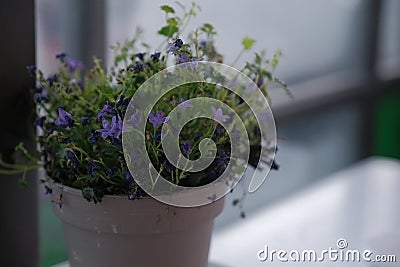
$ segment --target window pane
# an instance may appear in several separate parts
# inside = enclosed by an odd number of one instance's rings
[[[400,21],[400,1],[394,0],[385,0],[383,5],[383,9],[381,13],[380,31],[379,48],[379,53],[378,74],[383,78],[389,78],[400,75],[400,27],[399,29]]]
[[[218,46],[225,58],[225,64],[233,61],[240,49],[241,38],[247,36],[257,39],[256,50],[266,49],[270,53],[280,48],[285,54],[278,72],[288,83],[333,72],[362,67],[364,54],[363,46],[365,34],[363,27],[366,11],[367,1],[353,0],[345,0],[323,1],[315,0],[305,1],[273,0],[265,1],[251,0],[230,2],[222,1],[205,0],[201,2],[202,11],[190,26],[196,26],[203,22],[208,22],[214,25],[218,32]],[[134,2],[126,0],[124,1],[109,1],[109,23],[108,36],[109,44],[121,41],[132,35],[137,25],[141,25],[145,30],[145,37],[149,44],[157,48],[162,39],[156,38],[155,33],[164,25],[164,15],[158,8],[166,1],[149,1],[139,0]],[[249,54],[247,60],[253,55]]]

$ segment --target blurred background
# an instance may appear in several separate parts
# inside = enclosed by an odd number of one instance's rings
[[[265,50],[268,55],[279,49],[284,53],[276,73],[278,77],[287,82],[295,98],[291,99],[279,91],[274,92],[272,106],[280,139],[277,161],[281,166],[279,171],[272,172],[260,190],[246,199],[244,206],[248,221],[266,208],[271,207],[334,173],[351,166],[362,159],[376,155],[400,159],[400,0],[333,0],[327,1],[311,0],[307,1],[267,0],[225,1],[203,0],[198,2],[203,10],[189,25],[188,30],[205,22],[211,23],[218,32],[217,44],[226,64],[232,62],[240,49],[242,38],[247,36],[256,39],[255,50]],[[158,7],[172,1],[116,0],[45,0],[27,1],[23,0],[19,9],[24,5],[36,16],[11,34],[18,35],[26,30],[36,37],[26,44],[37,48],[27,58],[33,62],[24,62],[25,66],[35,64],[49,74],[57,65],[55,54],[64,52],[90,65],[92,55],[100,56],[107,67],[112,63],[112,51],[109,47],[118,41],[122,42],[132,36],[138,26],[144,29],[144,38],[148,44],[157,47],[161,41],[155,33],[163,26],[164,17]],[[50,203],[39,187],[40,266],[49,266],[67,259],[61,225],[53,215]],[[239,216],[240,210],[231,206],[229,202],[241,195],[241,185],[228,198],[225,210],[216,223],[216,233],[243,221]],[[3,11],[2,18],[14,22],[14,13]],[[251,59],[253,54],[244,54],[241,63]]]

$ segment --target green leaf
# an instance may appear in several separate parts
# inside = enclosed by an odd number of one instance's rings
[[[118,55],[116,56],[115,57],[114,62],[117,64],[125,59],[124,58],[122,55]]]
[[[214,29],[214,28],[211,24],[207,23],[206,22],[203,26],[203,28],[208,30],[209,31],[213,31]]]
[[[255,53],[255,63],[259,65],[260,65],[262,61],[262,57],[257,53]]]
[[[167,13],[175,13],[175,10],[171,7],[167,5],[163,5],[162,7],[161,5],[161,10],[165,11]]]
[[[88,187],[84,187],[86,188],[83,188],[82,193],[83,197],[90,202],[93,201],[95,203],[97,203],[98,200],[94,191],[93,188]]]
[[[211,34],[216,34],[215,28],[210,24],[209,23],[205,23],[201,28],[201,29],[204,33]]]
[[[174,33],[178,32],[178,27],[174,26],[168,26],[170,25],[166,26],[162,28],[158,31],[158,33],[167,37],[172,37]]]
[[[245,50],[250,50],[254,44],[255,42],[255,40],[247,37],[242,40],[242,45],[243,45]]]
[[[168,17],[167,22],[170,26],[177,26],[178,24],[177,20],[174,18],[169,18]]]
[[[72,187],[78,188],[81,189],[83,188],[85,184],[81,180],[77,180],[72,183]]]

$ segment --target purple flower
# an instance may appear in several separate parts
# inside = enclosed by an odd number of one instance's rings
[[[254,83],[252,83],[248,85],[246,89],[246,93],[250,94],[251,93],[254,91],[254,86],[255,88]]]
[[[38,126],[43,129],[43,125],[46,118],[46,117],[43,116],[35,120],[33,124],[35,125],[33,126]]]
[[[183,46],[183,42],[182,40],[178,38],[179,39],[177,39],[173,42],[172,43],[168,43],[169,49],[165,52],[169,53],[173,53],[173,54],[177,53],[178,50]]]
[[[141,117],[139,112],[138,112],[134,114],[133,114],[129,120],[127,121],[130,122],[135,128],[139,128],[141,121]]]
[[[91,136],[89,138],[89,142],[92,144],[98,141],[99,137],[95,130],[91,130]]]
[[[143,61],[144,60],[144,56],[147,54],[142,52],[140,53],[138,53],[134,56]]]
[[[191,145],[190,141],[186,140],[187,141],[184,141],[181,147],[182,147],[182,151],[187,154],[189,154],[191,150]]]
[[[261,77],[258,77],[251,79],[254,80],[252,81],[256,83],[258,87],[261,87],[264,83],[264,79]]]
[[[230,116],[224,115],[223,114],[221,108],[215,109],[213,106],[212,109],[214,116],[214,120],[220,122],[226,122],[226,121],[229,117]]]
[[[143,70],[143,64],[137,61],[136,64],[136,69],[134,66],[134,69],[138,72]]]
[[[34,97],[35,101],[40,102],[44,102],[44,103],[48,102],[48,94],[49,96],[48,90],[42,87],[43,86],[39,86],[35,88],[35,92]]]
[[[157,133],[154,138],[154,141],[157,143],[161,141],[161,133]]]
[[[216,128],[216,132],[217,134],[221,134],[225,132],[225,129],[221,126],[218,124]]]
[[[229,83],[227,87],[229,88],[233,87],[237,85],[239,79],[238,76],[235,76]]]
[[[66,153],[67,158],[71,163],[74,167],[76,167],[78,163],[78,161],[75,155],[72,151],[68,150]]]
[[[115,111],[113,107],[111,105],[107,104],[99,111],[101,112],[99,112],[97,117],[100,122],[102,119],[102,117],[109,117],[113,116],[110,114],[114,111]]]
[[[111,122],[107,120],[103,120],[102,124],[103,128],[96,131],[97,132],[101,133],[103,139],[105,139],[110,136],[114,137],[115,138],[119,138],[122,132],[122,126],[123,122],[120,116],[118,115],[112,117]]]
[[[230,158],[229,158],[228,154],[227,156],[223,151],[220,155],[220,156],[217,163],[218,166],[221,166],[226,164],[229,163]]]
[[[131,67],[134,71],[135,72],[137,73],[143,70],[143,64],[138,61],[136,61],[135,65],[132,65],[134,64],[130,65],[130,69]]]
[[[89,175],[92,177],[94,177],[95,174],[98,169],[99,169],[99,165],[95,162],[91,161],[90,163],[89,161],[88,167],[87,167]]]
[[[111,168],[107,168],[105,172],[108,177],[112,176],[114,174],[114,170]]]
[[[197,70],[198,66],[198,64],[199,62],[204,60],[204,58],[197,59],[193,58],[191,60],[191,67],[193,70]]]
[[[189,57],[186,55],[188,54],[182,53],[180,55],[179,53],[177,60],[178,64],[186,63],[189,62]]]
[[[91,119],[88,117],[82,117],[81,120],[82,125],[89,125],[91,123]]]
[[[39,93],[35,93],[37,94],[34,94],[34,100],[38,103],[42,103],[40,102],[46,103],[48,102],[48,98]]]
[[[79,69],[83,68],[83,64],[79,61],[71,58],[68,58],[66,62],[67,63],[67,67],[70,72],[73,72],[77,70],[78,69]]]
[[[126,181],[131,182],[133,181],[133,178],[129,170],[127,168],[124,173],[124,174]]]
[[[67,54],[63,52],[61,53],[56,54],[56,59],[58,59],[63,60],[67,55]]]
[[[156,52],[152,54],[151,53],[150,58],[155,62],[157,62],[159,60],[161,53],[160,52]]]
[[[185,111],[188,107],[189,108],[193,107],[190,101],[190,100],[185,101],[185,99],[181,98],[180,97],[178,101],[179,103],[179,109],[180,107],[181,111]]]
[[[46,80],[46,81],[50,87],[53,86],[54,83],[57,82],[58,82],[58,78],[57,74],[55,74],[48,76],[48,78]]]
[[[124,101],[125,96],[124,95],[120,95],[119,99],[116,103],[115,106],[118,107],[122,105]]]
[[[262,112],[258,114],[258,118],[260,122],[260,123],[265,124],[268,122],[269,118],[269,113],[267,111],[263,111],[265,112]]]
[[[163,117],[163,112],[162,110],[158,110],[154,116],[152,112],[150,112],[149,117],[149,122],[152,123],[154,128],[156,128],[158,127],[169,120],[169,117]]]
[[[56,119],[55,123],[57,126],[61,126],[65,128],[70,127],[72,127],[73,123],[73,120],[71,114],[64,110],[65,109],[59,108],[58,109],[59,118],[57,119]]]
[[[201,47],[205,47],[207,45],[207,41],[205,40],[201,40],[199,43],[199,44]]]

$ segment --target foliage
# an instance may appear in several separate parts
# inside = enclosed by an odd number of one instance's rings
[[[216,29],[207,22],[191,32],[186,43],[180,36],[191,18],[201,9],[194,3],[189,9],[180,5],[182,16],[172,7],[165,5],[160,8],[165,13],[166,23],[157,33],[165,38],[165,49],[158,51],[148,47],[143,50],[137,50],[140,43],[140,30],[130,41],[114,46],[115,54],[114,65],[109,72],[105,70],[98,59],[94,59],[94,66],[87,72],[82,63],[63,53],[56,56],[60,63],[60,67],[55,74],[47,76],[35,67],[29,67],[29,71],[35,76],[37,83],[32,93],[36,108],[37,117],[35,124],[39,130],[38,140],[39,146],[38,153],[28,154],[21,144],[18,149],[24,151],[31,164],[10,164],[0,161],[3,168],[1,173],[24,173],[31,169],[43,166],[48,177],[64,185],[82,189],[83,195],[88,201],[98,202],[106,194],[127,194],[131,200],[141,196],[145,193],[137,186],[127,168],[122,149],[122,122],[131,97],[145,81],[158,72],[166,68],[171,57],[176,65],[188,62],[209,61],[223,62],[223,58],[215,46]],[[216,90],[215,85],[204,84],[196,86],[188,84],[169,93],[155,106],[146,125],[147,149],[153,164],[173,183],[185,186],[199,186],[210,182],[222,172],[229,161],[229,139],[225,130],[212,120],[206,119],[197,119],[185,126],[180,136],[182,152],[191,160],[199,156],[198,144],[202,138],[209,137],[216,141],[218,150],[217,157],[206,173],[194,175],[179,171],[167,161],[160,145],[160,126],[166,121],[166,115],[178,104],[197,96],[207,96],[222,100],[238,112],[242,110],[241,99],[224,89]],[[256,53],[253,61],[246,64],[242,70],[256,83],[268,98],[268,84],[279,83],[285,90],[287,86],[273,75],[280,56],[279,51],[269,60],[264,60],[264,54]],[[260,138],[254,125],[248,125],[253,147],[259,145]],[[245,37],[242,42],[243,48],[239,55],[251,49],[255,40]],[[201,135],[198,130],[201,126]]]

